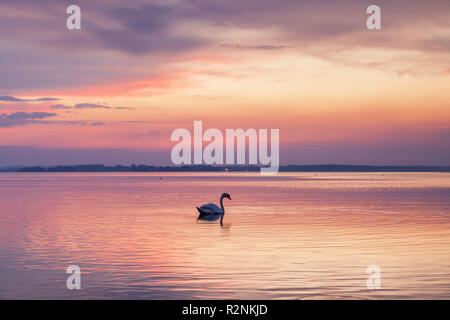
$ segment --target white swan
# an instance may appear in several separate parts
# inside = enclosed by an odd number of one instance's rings
[[[223,193],[220,198],[220,208],[215,204],[211,203],[205,204],[199,207],[196,207],[200,214],[198,218],[196,219],[214,221],[218,219],[220,216],[220,224],[223,225],[223,217],[225,213],[224,207],[223,204],[223,199],[226,198],[231,199],[230,195],[227,193]]]

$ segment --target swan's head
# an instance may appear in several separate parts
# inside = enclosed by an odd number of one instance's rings
[[[229,198],[227,199],[231,200],[231,196],[227,193],[223,193],[221,197],[222,198]]]

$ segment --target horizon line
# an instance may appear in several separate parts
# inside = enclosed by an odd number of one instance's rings
[[[119,164],[113,165],[107,165],[98,163],[96,164],[58,165],[45,166],[41,165],[29,166],[23,166],[21,165],[0,167],[0,172],[203,172],[250,172],[257,171],[265,166],[259,165],[250,165],[246,164],[240,165],[155,165],[138,164],[124,165]],[[305,165],[297,164],[279,165],[279,171],[286,172],[312,172],[316,171],[329,172],[405,172],[450,172],[450,165],[442,165],[438,166],[434,165],[372,165],[350,164],[309,164]]]

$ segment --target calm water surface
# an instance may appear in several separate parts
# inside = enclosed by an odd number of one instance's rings
[[[148,299],[332,299],[425,298],[450,299],[450,174],[432,173],[305,173],[280,174],[274,177],[262,177],[257,174],[185,173],[178,174],[158,173],[75,173],[0,173],[0,299],[39,298],[78,299],[127,298]],[[210,202],[218,203],[218,198],[222,192],[230,192],[233,201],[225,200],[226,213],[223,228],[216,222],[197,222],[195,206]],[[81,267],[81,290],[67,290],[65,269],[73,263]],[[381,267],[382,285],[381,290],[368,290],[366,269],[370,264]]]

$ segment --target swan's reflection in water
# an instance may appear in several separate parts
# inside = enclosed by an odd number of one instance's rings
[[[216,223],[216,222],[218,219],[213,220],[203,219],[197,218],[196,223],[200,225],[202,225],[214,227],[214,226],[219,227],[224,230],[228,230],[230,229],[232,224],[230,223],[224,223],[221,225]]]
[[[220,219],[221,215],[200,215],[197,217],[197,221],[200,222],[212,222],[216,221]]]

